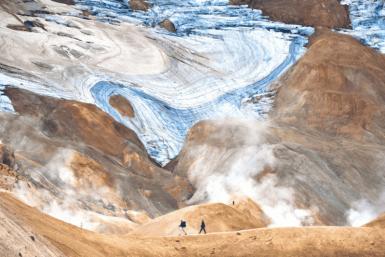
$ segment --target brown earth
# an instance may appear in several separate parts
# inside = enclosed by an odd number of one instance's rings
[[[319,131],[332,136],[344,136],[358,141],[375,143],[385,140],[384,116],[385,112],[385,57],[371,48],[365,47],[351,37],[329,32],[321,32],[312,44],[307,54],[285,75],[281,78],[278,84],[282,86],[278,89],[273,116],[278,122],[301,128],[304,132],[306,130]]]
[[[146,11],[151,7],[149,3],[147,1],[143,0],[129,0],[128,3],[132,10],[139,11]]]
[[[15,162],[15,158],[14,151],[7,146],[2,144],[0,144],[0,164],[4,164],[12,168],[14,166]]]
[[[74,5],[75,4],[74,0],[52,0],[52,1],[64,4],[70,5]]]
[[[19,25],[9,24],[8,23],[7,28],[18,31],[23,31],[27,32],[30,31],[28,28],[23,25]]]
[[[230,4],[238,5],[242,4],[246,4],[251,8],[262,10],[264,15],[268,16],[273,20],[284,22],[284,23],[299,24],[307,26],[334,28],[348,28],[350,25],[350,21],[348,7],[341,5],[338,0],[230,0]]]
[[[172,33],[176,32],[176,29],[174,23],[168,19],[166,19],[159,23],[159,24],[161,27],[169,31],[170,32],[174,32]]]
[[[18,177],[17,173],[8,166],[0,163],[0,189],[5,190],[11,190],[18,179]]]
[[[115,96],[111,96],[109,100],[110,105],[114,108],[123,116],[129,117],[131,118],[135,117],[135,113],[133,108],[129,101],[127,99],[120,95],[113,95]]]
[[[129,235],[125,236],[103,235],[87,231],[65,223],[43,214],[36,210],[16,200],[8,194],[0,193],[0,233],[1,237],[0,248],[3,256],[28,256],[46,256],[97,257],[106,256],[110,257],[125,256],[157,256],[161,257],[182,256],[256,256],[292,257],[296,256],[333,257],[355,256],[366,257],[382,257],[385,250],[385,234],[383,229],[375,228],[320,227],[306,228],[259,229],[236,232],[216,233],[206,235],[175,237],[142,237]]]
[[[383,228],[384,230],[385,226],[385,214],[380,215],[379,217],[363,226],[364,227],[372,227]]]

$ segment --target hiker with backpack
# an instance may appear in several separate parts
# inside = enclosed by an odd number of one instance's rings
[[[186,221],[182,220],[181,221],[179,227],[182,232],[186,235],[188,234],[186,232],[185,229],[187,226],[187,225]]]

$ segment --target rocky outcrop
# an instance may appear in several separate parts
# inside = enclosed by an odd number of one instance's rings
[[[135,117],[135,113],[133,108],[129,101],[127,99],[120,95],[115,95],[111,97],[110,97],[109,101],[110,105],[114,108],[123,116],[129,117],[131,118]]]
[[[170,32],[176,33],[174,32],[176,32],[176,28],[173,22],[168,19],[166,19],[159,23],[159,24],[161,27],[169,31]]]
[[[75,4],[74,0],[54,0],[52,1],[56,2],[69,5],[74,5]]]
[[[301,0],[289,0],[291,1],[283,0],[230,0],[230,4],[247,4],[250,8],[261,9],[264,15],[268,16],[274,20],[286,23],[299,24],[307,26],[334,28],[346,28],[350,26],[350,20],[347,6],[341,5],[338,0],[309,0],[305,1]]]
[[[149,3],[147,1],[143,0],[129,0],[128,3],[132,10],[137,11],[146,11],[151,7]]]
[[[4,164],[10,167],[11,168],[13,168],[15,163],[15,157],[14,153],[10,148],[5,145],[0,144],[0,164]]]
[[[14,152],[11,150],[6,146],[2,144],[0,144],[0,189],[7,190],[11,190],[17,180],[17,174],[13,169],[13,168],[15,164],[15,159]]]

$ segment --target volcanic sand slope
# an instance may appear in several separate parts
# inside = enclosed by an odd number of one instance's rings
[[[385,57],[374,50],[364,46],[351,37],[320,30],[314,37],[308,53],[288,72],[277,82],[278,90],[273,111],[271,117],[275,123],[272,135],[283,145],[275,152],[280,161],[277,170],[285,170],[301,181],[300,174],[306,174],[305,183],[298,181],[294,183],[297,187],[297,200],[320,207],[319,215],[326,224],[344,224],[345,213],[355,201],[365,199],[375,204],[382,204],[380,197],[384,190],[385,182],[384,162],[385,148]]]
[[[263,139],[255,145],[270,144],[276,160],[273,166],[266,170],[261,169],[260,175],[255,179],[256,185],[264,185],[260,182],[263,177],[273,176],[277,178],[277,185],[294,190],[295,205],[310,210],[315,224],[346,225],[346,213],[355,201],[366,199],[376,205],[385,187],[385,108],[385,57],[374,50],[364,46],[351,37],[324,31],[316,34],[309,49],[301,60],[281,77],[274,87],[278,89],[273,109],[270,115],[270,124],[263,132]],[[191,177],[195,171],[192,167],[198,163],[217,163],[216,171],[225,170],[228,163],[224,156],[236,154],[253,144],[252,139],[258,133],[257,124],[244,126],[240,123],[219,122],[200,122],[191,129],[184,148],[178,158],[173,163],[173,171],[182,176]],[[205,156],[195,154],[200,147],[206,147]],[[257,199],[253,199],[264,209],[263,204]],[[217,151],[221,152],[220,156],[212,156]],[[203,165],[198,170],[206,169]]]
[[[201,220],[204,219],[207,233],[234,231],[256,228],[265,227],[267,226],[268,222],[263,213],[257,205],[250,200],[245,200],[242,204],[240,203],[236,206],[230,206],[220,203],[198,205],[186,207],[157,218],[133,230],[130,234],[146,236],[174,236],[181,235],[181,232],[178,227],[181,219],[187,221],[187,228],[184,230],[189,234],[198,234],[200,228]],[[249,212],[245,211],[247,208]]]
[[[49,213],[79,226],[83,224],[90,230],[96,224],[96,230],[111,233],[127,233],[136,223],[147,222],[148,216],[155,217],[176,209],[184,196],[188,194],[185,180],[174,175],[156,165],[148,156],[143,146],[133,131],[118,123],[105,113],[93,105],[72,101],[42,96],[23,90],[8,87],[5,91],[18,114],[0,113],[0,140],[15,151],[15,161],[18,167],[17,173],[27,179],[16,184],[12,190],[24,201]],[[3,150],[2,159],[8,163],[10,154]]]
[[[338,0],[230,0],[230,4],[247,4],[249,7],[262,10],[264,15],[268,16],[272,19],[286,23],[298,24],[315,27],[340,28],[345,28],[349,27],[350,23],[348,8],[347,6],[342,6]]]
[[[364,225],[366,227],[372,227],[385,228],[385,214],[380,215],[379,217],[372,221]]]
[[[33,208],[27,206],[5,193],[0,193],[0,215],[5,218],[0,220],[2,225],[7,222],[8,234],[3,236],[0,242],[0,247],[4,256],[17,256],[19,252],[24,256],[35,256],[31,254],[42,256],[74,256],[92,257],[139,256],[143,257],[150,256],[229,256],[305,256],[342,257],[346,256],[377,257],[383,256],[385,249],[385,234],[383,229],[371,228],[316,227],[310,228],[263,229],[213,234],[201,236],[173,237],[165,237],[107,236],[87,231],[65,223],[43,214]]]
[[[385,88],[385,57],[374,50],[363,46],[353,38],[329,32],[321,31],[314,38],[308,53],[278,82],[280,86],[275,103],[274,118],[282,122],[309,130],[315,129],[333,135],[344,135],[362,141],[378,142],[376,140],[384,140],[384,132]]]

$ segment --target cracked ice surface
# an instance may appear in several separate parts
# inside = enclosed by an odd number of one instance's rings
[[[376,49],[385,54],[385,4],[383,0],[346,0],[341,3],[349,5],[350,18],[352,22],[352,30],[344,30],[344,32],[353,36],[361,40],[361,42],[367,45]]]
[[[165,73],[143,76],[132,76],[129,83],[100,82],[91,89],[98,106],[135,131],[144,143],[151,156],[163,165],[177,155],[181,148],[188,129],[198,121],[218,117],[238,117],[250,115],[263,118],[271,104],[271,99],[263,96],[269,91],[269,85],[304,53],[304,45],[314,29],[268,21],[259,11],[237,6],[228,6],[227,1],[152,1],[153,8],[147,12],[131,12],[128,6],[119,1],[79,1],[103,21],[117,23],[128,20],[150,26],[154,26],[167,17],[176,25],[178,33],[174,35],[158,28],[154,30],[153,38],[172,60],[170,67]],[[122,95],[131,102],[137,115],[133,118],[122,117],[108,103],[109,97],[117,94]],[[253,104],[247,101],[251,96],[262,95],[261,100]]]

